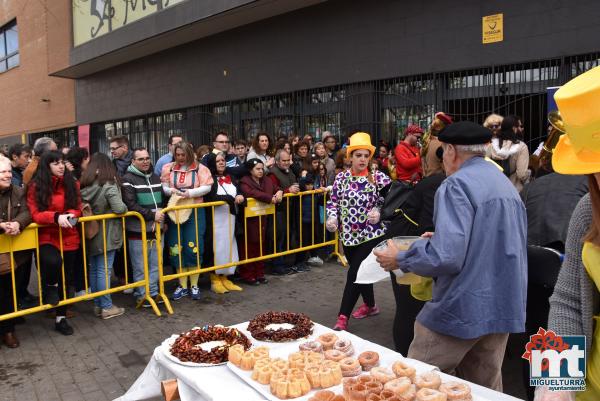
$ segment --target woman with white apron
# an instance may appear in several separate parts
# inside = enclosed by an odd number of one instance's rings
[[[235,235],[236,217],[237,207],[245,201],[232,178],[226,171],[225,153],[209,154],[206,164],[213,175],[213,183],[211,191],[206,198],[210,201],[226,201],[226,205],[214,207],[214,219],[212,223],[214,251],[214,265],[219,266],[239,261],[238,249]],[[216,270],[211,276],[211,291],[220,294],[232,291],[242,291],[242,289],[227,278],[235,273],[236,266]]]

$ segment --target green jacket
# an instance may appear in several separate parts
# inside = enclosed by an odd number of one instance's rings
[[[101,186],[96,182],[92,185],[81,189],[82,202],[90,204],[93,215],[110,214],[108,213],[122,214],[127,212],[127,207],[122,199],[119,187],[114,183],[107,183]],[[104,221],[106,222],[106,250],[109,251],[121,248],[123,244],[123,235],[121,219],[109,219]],[[86,251],[88,255],[96,255],[104,253],[104,241],[102,235],[102,221],[99,221],[100,227],[98,234],[90,240],[86,240]]]

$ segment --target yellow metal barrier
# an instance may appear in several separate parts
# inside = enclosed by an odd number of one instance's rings
[[[346,265],[345,258],[340,255],[338,236],[337,232],[332,235],[334,239],[326,240],[325,218],[322,225],[322,242],[315,242],[315,223],[312,218],[319,215],[313,209],[319,210],[319,206],[315,202],[315,195],[323,195],[323,209],[325,209],[327,198],[325,191],[317,190],[312,190],[293,194],[285,194],[283,200],[286,204],[285,211],[286,231],[285,250],[277,251],[277,224],[283,224],[283,222],[278,223],[276,205],[264,203],[251,198],[247,199],[247,205],[244,211],[244,246],[245,254],[243,259],[240,251],[239,260],[228,263],[206,267],[201,267],[198,243],[199,236],[198,231],[197,214],[199,209],[209,209],[212,217],[212,227],[206,226],[206,230],[213,229],[213,252],[216,252],[216,243],[214,239],[214,229],[219,223],[214,221],[215,207],[225,206],[229,207],[226,202],[208,202],[192,205],[175,206],[162,209],[163,213],[175,212],[176,222],[170,222],[169,230],[177,228],[177,248],[179,252],[179,266],[176,273],[165,275],[162,255],[159,251],[159,291],[168,312],[173,314],[173,309],[165,290],[165,282],[197,274],[201,274],[240,265],[271,259],[327,246],[333,246],[332,255],[339,257],[345,267]],[[180,211],[192,209],[192,215],[195,219],[196,243],[198,250],[196,257],[196,266],[183,266],[182,243],[179,217]],[[248,258],[248,232],[247,227],[248,219],[258,217],[260,256]],[[273,252],[263,255],[262,230],[262,216],[273,216]],[[310,196],[312,208],[311,229],[311,239],[307,243],[303,240],[302,215],[302,201],[304,196]],[[290,248],[290,214],[295,212],[289,204],[293,198],[298,198],[299,206],[298,217],[299,241],[299,247]],[[157,242],[161,241],[161,229],[157,226],[156,234]],[[232,260],[232,243],[229,247],[230,260]],[[161,244],[158,249],[163,249]]]
[[[67,283],[64,265],[64,260],[61,270],[61,274],[63,282],[63,299],[56,305],[43,304],[42,283],[40,264],[44,262],[40,258],[38,235],[39,229],[43,227],[34,223],[25,228],[19,235],[15,236],[4,234],[0,235],[0,253],[9,253],[11,264],[11,273],[0,276],[0,280],[10,274],[11,279],[13,308],[15,312],[0,315],[0,321],[38,312],[60,306],[67,305],[132,288],[145,286],[145,300],[149,302],[155,314],[160,316],[161,312],[150,295],[146,230],[145,221],[141,214],[134,212],[128,212],[122,215],[108,214],[78,218],[78,223],[81,227],[81,246],[82,250],[84,279],[86,291],[85,295],[68,298],[66,293]],[[124,252],[126,256],[128,246],[125,234],[125,218],[136,218],[140,220],[142,243],[142,253],[144,268],[144,279],[136,282],[128,282],[127,275],[125,284],[110,288],[110,277],[108,273],[106,242],[106,220],[121,219]],[[16,268],[14,260],[14,252],[28,251],[35,252],[36,257],[39,306],[21,309],[18,308],[16,285]],[[88,292],[88,269],[85,234],[85,224],[94,221],[98,221],[102,228],[97,235],[102,235],[104,239],[104,264],[107,289],[92,293]],[[62,237],[62,230],[59,226],[59,237],[61,245],[60,251],[62,259],[63,254]],[[21,267],[30,269],[30,265]],[[125,265],[128,259],[125,257]],[[137,307],[141,306],[140,302]]]

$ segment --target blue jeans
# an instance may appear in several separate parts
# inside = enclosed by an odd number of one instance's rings
[[[148,262],[150,296],[155,297],[158,293],[158,253],[156,241],[147,240]],[[144,279],[144,270],[142,250],[142,240],[134,239],[128,239],[129,251],[133,272],[133,279],[135,283]],[[145,286],[135,287],[134,296],[138,299],[145,297]],[[164,240],[164,235],[161,241],[161,244]]]
[[[110,279],[116,250],[107,251],[106,256],[108,266],[105,269],[105,263],[104,254],[93,255],[89,257],[90,266],[89,273],[89,282],[92,293],[105,290],[107,289],[106,285],[107,281],[110,289]],[[112,300],[110,295],[104,295],[94,299],[94,305],[103,309],[108,309],[112,307]]]

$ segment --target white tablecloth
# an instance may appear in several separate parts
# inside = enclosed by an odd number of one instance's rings
[[[262,401],[266,398],[243,381],[225,365],[209,367],[186,367],[173,362],[165,356],[160,346],[155,349],[152,357],[145,370],[126,393],[114,401],[131,401],[144,400],[161,396],[160,387],[161,381],[174,378],[178,379],[180,397],[182,401],[229,401],[233,400],[256,401]],[[370,350],[378,352],[385,366],[385,361],[403,359],[401,354],[346,332],[338,332],[339,337],[351,340],[357,350]],[[271,354],[277,356],[296,350],[300,341],[288,343],[268,343],[254,340],[246,330],[248,322],[244,322],[233,326],[245,333],[255,346],[266,345],[271,348]],[[474,398],[479,400],[500,401],[514,401],[518,399],[469,382]],[[407,359],[407,362],[414,367],[418,373],[435,369],[435,367],[419,361]],[[314,332],[311,339],[332,330],[315,322]],[[446,374],[441,373],[442,381],[461,380]]]

